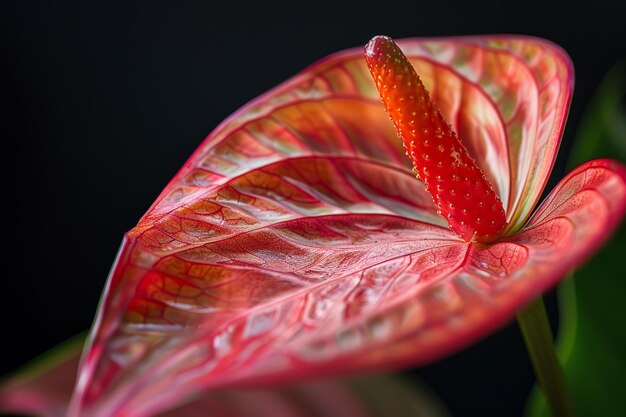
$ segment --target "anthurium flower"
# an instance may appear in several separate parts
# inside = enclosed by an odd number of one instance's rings
[[[248,104],[228,118],[207,137],[132,231],[126,234],[108,280],[84,356],[69,415],[78,416],[146,416],[176,404],[202,389],[277,383],[315,376],[425,364],[461,349],[508,322],[518,309],[551,287],[595,250],[619,222],[626,206],[626,170],[613,160],[593,160],[573,170],[536,209],[556,156],[573,88],[573,69],[566,53],[548,41],[529,37],[493,36],[431,39],[406,39],[398,42],[443,115],[481,169],[501,201],[505,225],[495,240],[465,238],[452,230],[413,171],[411,163],[382,104],[360,48],[341,52],[326,58]]]

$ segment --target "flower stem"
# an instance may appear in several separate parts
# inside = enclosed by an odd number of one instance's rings
[[[543,299],[539,297],[518,313],[517,318],[536,376],[539,386],[546,396],[552,417],[572,417],[576,414],[567,390],[562,370],[554,349],[553,339],[544,304]]]

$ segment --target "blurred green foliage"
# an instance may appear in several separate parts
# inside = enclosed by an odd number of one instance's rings
[[[557,340],[557,350],[578,416],[626,416],[626,327],[624,323],[626,319],[626,258],[626,223],[622,223],[605,247],[571,278],[564,281],[559,288],[560,324]],[[570,169],[590,159],[608,157],[626,162],[626,60],[617,63],[607,75],[587,106],[575,138],[569,161]],[[548,416],[545,399],[536,386],[529,399],[526,415],[530,417]]]

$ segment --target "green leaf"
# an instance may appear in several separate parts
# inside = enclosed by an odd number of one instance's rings
[[[590,159],[602,157],[608,157],[626,161],[626,112],[624,108],[624,100],[626,96],[626,60],[622,60],[613,66],[600,85],[591,100],[581,120],[569,161],[570,169]]]
[[[626,225],[622,224],[609,243],[572,278],[561,283],[558,293],[561,313],[559,333],[557,339],[557,350],[576,409],[579,416],[593,416],[626,415],[626,399],[623,379],[626,374],[626,334],[622,321],[626,314],[626,304],[623,300],[626,289],[624,255],[626,251]],[[626,95],[626,61],[620,61],[611,69],[592,98],[582,119],[575,140],[570,159],[570,166],[575,166],[587,160],[600,157],[608,157],[626,161],[626,113],[624,106]],[[548,412],[542,392],[536,386],[529,398],[526,415],[532,417],[547,416]]]

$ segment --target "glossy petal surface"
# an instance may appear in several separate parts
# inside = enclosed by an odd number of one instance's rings
[[[421,183],[415,180],[393,127],[380,103],[359,49],[331,56],[244,107],[209,135],[121,245],[86,352],[72,408],[73,415],[148,415],[175,404],[201,388],[278,382],[323,374],[426,363],[460,348],[507,321],[521,305],[554,283],[607,233],[623,210],[624,178],[622,169],[604,161],[583,167],[565,181],[523,231],[487,247],[462,243],[437,214]],[[480,38],[399,41],[441,108],[500,193],[513,231],[522,227],[542,191],[556,153],[571,91],[571,66],[561,51],[547,42],[529,38]]]

